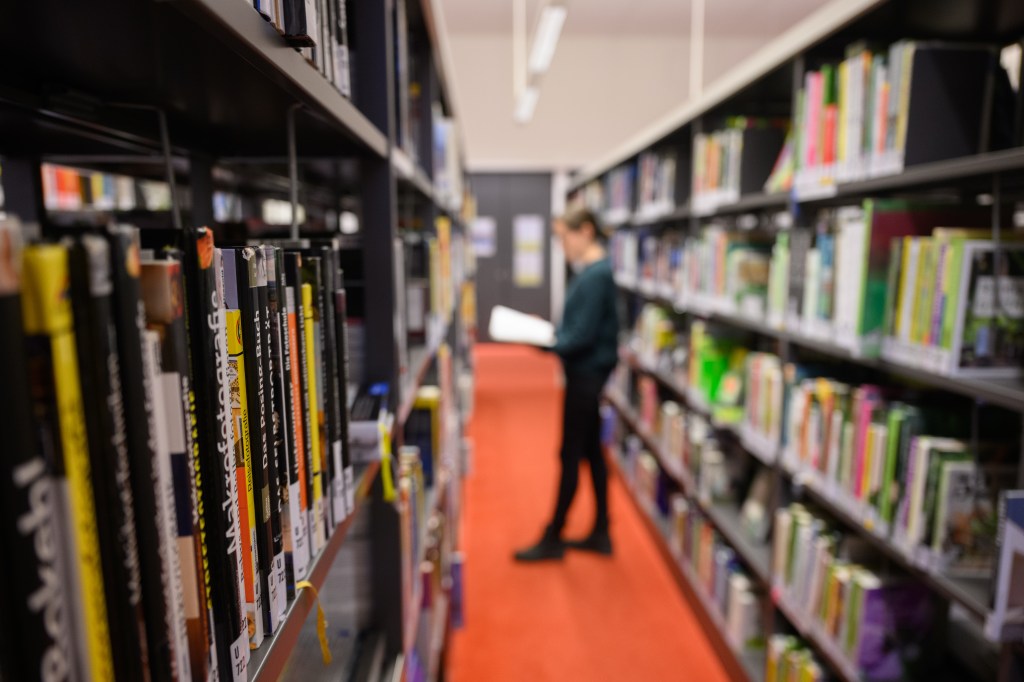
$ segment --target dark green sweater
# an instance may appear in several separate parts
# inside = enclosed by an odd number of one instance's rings
[[[556,343],[552,350],[561,357],[567,374],[586,374],[605,377],[616,365],[619,324],[616,301],[616,289],[609,260],[604,258],[590,264],[569,282],[562,319],[556,333]]]

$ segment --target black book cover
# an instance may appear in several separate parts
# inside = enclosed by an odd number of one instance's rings
[[[206,227],[187,229],[184,234],[185,316],[188,337],[190,378],[192,389],[189,415],[192,432],[197,485],[196,505],[204,530],[203,561],[208,570],[207,595],[213,614],[212,632],[216,646],[220,681],[245,680],[247,675],[248,633],[244,630],[239,589],[240,548],[238,533],[234,456],[230,443],[231,424],[227,409],[228,399],[226,341],[224,333],[223,304],[218,293],[213,231]]]
[[[173,414],[179,419],[167,425],[180,447],[170,455],[174,494],[174,524],[177,536],[177,551],[180,563],[191,670],[194,678],[206,680],[216,659],[210,632],[212,616],[207,595],[208,572],[203,565],[203,539],[198,507],[198,494],[196,482],[196,442],[193,436],[190,408],[192,392],[188,362],[188,350],[185,320],[182,253],[176,251],[164,254],[164,259],[144,261],[141,266],[140,281],[147,328],[160,334],[162,370],[168,384],[165,388],[167,401],[176,401],[181,408]]]
[[[320,246],[322,288],[321,293],[322,327],[325,386],[325,401],[327,416],[327,429],[330,445],[326,459],[330,462],[327,469],[329,476],[326,484],[330,487],[334,524],[340,523],[347,514],[347,508],[344,475],[344,454],[347,431],[343,435],[343,422],[342,413],[346,404],[342,399],[341,382],[342,371],[341,350],[338,340],[335,294],[341,287],[338,255],[334,246]]]
[[[95,399],[83,401],[86,430],[96,504],[96,514],[111,644],[114,651],[123,653],[113,658],[116,679],[121,680],[150,680],[145,614],[142,603],[140,567],[125,413],[121,389],[122,384],[111,298],[113,290],[109,244],[98,235],[84,235],[72,245],[69,256],[71,293],[82,393]]]
[[[345,289],[342,285],[335,293],[335,324],[338,347],[339,368],[338,373],[340,421],[340,435],[342,446],[342,467],[347,515],[355,512],[355,487],[354,472],[351,459],[349,432],[349,412],[348,408],[349,400],[348,384],[349,378],[349,362],[347,328],[347,295]]]
[[[322,258],[306,254],[303,259],[302,283],[311,285],[312,291],[312,308],[315,357],[308,360],[313,363],[316,374],[316,386],[318,423],[312,428],[318,428],[320,448],[320,494],[324,502],[323,507],[324,523],[329,537],[334,526],[332,522],[333,512],[331,501],[331,465],[334,440],[331,436],[327,397],[330,393],[327,378],[326,360],[329,355],[325,334],[323,271]]]
[[[122,399],[124,405],[128,448],[130,455],[131,486],[135,505],[143,604],[146,617],[151,676],[153,680],[173,680],[172,646],[170,636],[170,616],[165,587],[166,570],[165,547],[161,544],[163,520],[158,503],[155,438],[151,424],[154,418],[143,366],[141,332],[144,326],[144,313],[140,296],[139,273],[140,263],[136,229],[125,227],[112,227],[108,229],[112,267],[114,320],[117,332],[117,349],[120,362]]]
[[[4,455],[0,461],[0,538],[9,557],[17,557],[17,561],[0,561],[0,598],[3,611],[0,615],[0,673],[6,680],[67,679],[74,664],[71,642],[71,614],[65,576],[66,547],[54,538],[63,538],[58,511],[54,507],[57,498],[52,447],[38,439],[32,406],[28,350],[22,324],[22,307],[20,297],[21,227],[15,220],[0,221],[0,356],[5,360],[0,365],[0,430],[4,435]]]
[[[262,280],[257,252],[252,246],[237,250],[241,258],[237,268],[243,342],[245,358],[245,376],[254,495],[258,568],[261,592],[270,600],[270,583],[273,578],[274,541],[271,514],[271,454],[267,404],[270,380],[265,371],[266,354],[264,348],[265,333],[263,308],[260,304],[261,293],[265,300],[266,279],[264,270]],[[263,608],[264,627],[271,632],[270,608]]]
[[[273,322],[269,302],[270,277],[268,271],[268,261],[263,247],[256,247],[254,251],[257,270],[257,300],[261,326],[258,331],[261,335],[262,354],[260,358],[264,392],[263,407],[263,420],[267,434],[267,458],[265,486],[267,493],[263,501],[267,507],[266,512],[269,516],[271,529],[271,571],[268,577],[268,607],[265,611],[269,632],[276,632],[286,608],[286,588],[280,500],[280,485],[278,467],[278,441],[281,437],[280,418],[275,413],[275,375]]]
[[[311,542],[311,556],[315,556],[316,551],[320,548],[315,546],[315,525],[313,521],[313,477],[312,459],[313,455],[311,434],[313,428],[320,428],[312,423],[308,395],[308,367],[312,360],[307,354],[306,333],[304,321],[305,309],[301,293],[303,261],[302,255],[298,253],[286,252],[285,257],[286,276],[290,285],[294,287],[296,312],[299,367],[292,369],[299,371],[300,383],[302,426],[305,435],[303,452],[299,453],[304,459],[305,482],[307,505],[307,522],[308,536]]]
[[[289,419],[288,411],[290,406],[290,368],[286,366],[286,354],[287,322],[285,318],[283,275],[283,262],[281,248],[265,245],[262,249],[267,275],[267,309],[269,329],[268,342],[271,377],[273,456],[276,466],[276,495],[272,500],[278,518],[281,543],[279,554],[281,565],[277,567],[279,584],[282,591],[278,616],[283,617],[292,580],[288,579],[287,559],[291,552],[291,530],[289,526],[291,518],[288,507],[288,496],[290,481],[288,450],[294,439],[288,428],[293,420]]]

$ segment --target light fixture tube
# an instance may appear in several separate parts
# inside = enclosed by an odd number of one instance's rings
[[[520,123],[527,123],[532,119],[537,102],[539,98],[539,89],[534,86],[527,86],[521,93],[517,100],[515,111],[515,120]]]
[[[550,66],[563,25],[567,15],[567,8],[562,5],[552,5],[548,4],[542,11],[530,55],[529,64],[530,73],[536,74],[545,73]]]

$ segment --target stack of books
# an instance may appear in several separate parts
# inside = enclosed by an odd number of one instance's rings
[[[764,185],[784,139],[788,121],[748,117],[733,117],[726,121],[724,128],[710,133],[695,134],[693,142],[691,208],[696,215],[711,215],[721,206],[737,202],[743,195],[760,190]]]
[[[634,195],[636,168],[634,164],[627,164],[610,171],[604,179],[604,189],[601,195],[604,201],[601,214],[604,223],[608,226],[616,226],[628,222],[632,217],[634,205]]]

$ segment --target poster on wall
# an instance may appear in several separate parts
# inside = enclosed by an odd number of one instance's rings
[[[541,215],[529,214],[514,216],[513,221],[513,282],[515,286],[525,288],[538,288],[544,283],[544,219]]]
[[[487,258],[494,257],[496,253],[496,241],[497,235],[496,222],[494,218],[489,216],[479,216],[472,221],[470,229],[474,252],[477,258]]]

